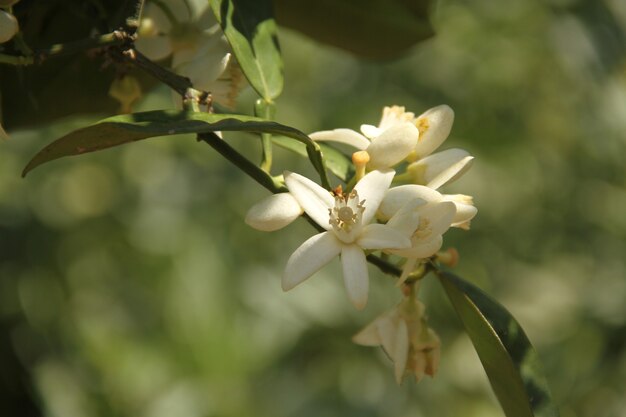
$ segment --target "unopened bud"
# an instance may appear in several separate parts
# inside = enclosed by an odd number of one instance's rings
[[[141,97],[141,88],[136,78],[131,76],[126,75],[126,76],[114,80],[109,90],[109,95],[119,101],[121,105],[120,112],[123,113],[132,113],[132,104]]]
[[[366,166],[370,160],[370,156],[367,151],[358,151],[353,153],[352,157],[352,161],[355,166],[356,174],[356,180],[359,181],[365,174]]]
[[[11,14],[4,11],[0,10],[0,43],[4,43],[12,39],[18,31],[19,27],[17,19]]]
[[[451,247],[444,251],[438,252],[436,255],[436,259],[442,264],[446,265],[450,267],[454,267],[458,264],[460,257],[459,253],[456,248]]]

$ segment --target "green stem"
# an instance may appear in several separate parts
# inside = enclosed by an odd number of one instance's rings
[[[238,167],[261,185],[273,193],[286,192],[287,188],[277,180],[239,153],[226,142],[213,133],[198,134],[198,140],[204,141],[229,161]]]
[[[32,51],[30,55],[18,55],[0,54],[0,63],[2,63],[20,66],[39,64],[49,58],[64,56],[81,52],[90,49],[107,46],[122,45],[131,43],[133,39],[127,32],[121,31],[116,31],[100,36],[62,44],[54,44],[49,47]]]
[[[260,168],[269,173],[271,171],[272,161],[272,135],[268,133],[261,133],[262,151],[262,159]],[[258,99],[255,104],[255,116],[263,118],[267,120],[274,120],[275,112],[275,106],[273,102],[262,99]]]

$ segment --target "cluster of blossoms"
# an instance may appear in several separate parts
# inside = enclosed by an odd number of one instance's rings
[[[423,305],[416,298],[417,281],[412,274],[438,255],[443,243],[443,235],[451,226],[468,230],[470,222],[477,212],[470,196],[441,194],[438,189],[459,177],[470,167],[473,157],[462,149],[450,149],[434,153],[449,135],[454,117],[451,107],[442,105],[431,109],[417,117],[400,106],[385,107],[379,126],[361,125],[361,133],[348,129],[314,132],[310,136],[313,140],[338,142],[357,148],[352,157],[356,172],[354,188],[344,192],[340,186],[330,192],[304,176],[290,172],[284,172],[284,181],[288,192],[273,195],[254,205],[246,215],[246,223],[259,230],[270,231],[280,229],[305,213],[324,231],[305,241],[289,258],[282,280],[283,290],[288,291],[304,281],[335,257],[340,254],[345,286],[348,297],[357,309],[363,309],[367,303],[369,282],[366,255],[378,251],[391,259],[397,258],[403,269],[397,284],[403,288],[404,300],[392,310],[384,314],[354,337],[354,342],[365,345],[381,345],[394,363],[398,384],[406,373],[413,373],[418,380],[425,374],[433,376],[437,369],[440,343],[436,333],[426,325]],[[397,166],[405,168],[401,174],[396,173]]]
[[[213,14],[206,0],[166,0],[157,2],[147,2],[138,33],[138,38],[135,44],[138,50],[152,60],[159,61],[171,58],[171,68],[177,73],[190,79],[195,88],[211,92],[213,101],[233,109],[238,93],[246,84],[245,78],[220,27]]]

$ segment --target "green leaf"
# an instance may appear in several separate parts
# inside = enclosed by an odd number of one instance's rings
[[[268,133],[286,136],[304,144],[308,156],[320,176],[325,187],[329,187],[320,147],[305,134],[295,128],[249,116],[226,114],[214,114],[180,111],[152,111],[111,117],[100,121],[92,125],[72,132],[46,146],[32,158],[23,171],[23,176],[39,165],[62,157],[92,152],[156,136],[165,136],[191,133],[195,134],[219,131],[242,131],[260,133]]]
[[[398,57],[417,43],[431,37],[434,33],[429,20],[429,7],[432,0],[274,0],[276,18],[279,24],[299,31],[318,41],[342,48],[365,58],[378,59],[388,59]]]
[[[450,273],[440,272],[439,278],[478,354],[494,391],[507,417],[558,417],[558,410],[554,405],[545,379],[543,375],[537,354],[520,325],[505,308],[472,284]]]
[[[283,87],[283,65],[278,42],[276,24],[274,18],[271,0],[210,0],[211,6],[222,28],[245,75],[253,88],[267,101],[271,101],[280,95]]]
[[[336,149],[326,144],[320,143],[319,145],[323,154],[323,158],[327,168],[342,181],[347,182],[354,174],[354,169],[351,160],[345,155]],[[307,157],[306,147],[302,143],[296,142],[284,136],[273,136],[272,140],[276,145],[302,156]]]

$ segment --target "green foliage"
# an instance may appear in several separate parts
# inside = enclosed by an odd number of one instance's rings
[[[274,19],[270,0],[211,0],[210,4],[221,25],[224,32],[243,71],[253,88],[267,101],[271,101],[279,96],[283,88],[283,65],[278,42],[276,24]]]
[[[442,284],[477,352],[496,395],[507,417],[558,417],[558,411],[554,406],[535,351],[520,325],[505,308],[474,285],[451,273],[443,272],[438,274]]]
[[[322,179],[323,183],[328,184],[320,147],[305,134],[294,128],[277,123],[250,116],[179,111],[168,111],[162,110],[116,116],[102,120],[90,126],[72,132],[53,142],[44,148],[33,157],[23,171],[23,176],[36,167],[44,163],[66,156],[77,155],[109,148],[157,136],[165,136],[194,133],[196,134],[221,131],[237,131],[278,134],[297,140],[305,145],[308,156]]]

